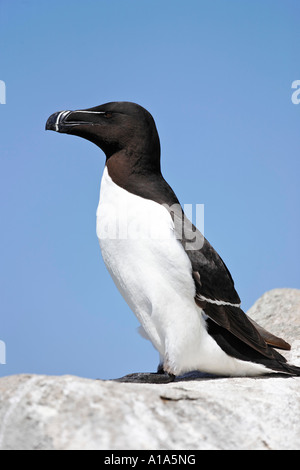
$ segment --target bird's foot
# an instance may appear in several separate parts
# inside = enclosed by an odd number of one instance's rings
[[[118,382],[133,383],[156,384],[164,384],[174,382],[188,381],[208,379],[214,379],[222,377],[213,374],[205,373],[198,371],[193,371],[179,376],[175,376],[171,374],[162,371],[160,368],[157,373],[134,373],[126,375],[123,377],[112,380]]]
[[[164,384],[172,382],[175,380],[175,376],[170,374],[157,372],[158,373],[134,373],[126,375],[123,377],[116,379],[112,379],[115,381],[120,382],[133,383],[156,384]]]

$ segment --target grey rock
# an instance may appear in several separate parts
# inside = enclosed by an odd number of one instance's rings
[[[17,375],[0,378],[0,450],[34,449],[61,450],[81,449],[130,450],[136,449],[165,450],[211,450],[273,449],[280,450],[300,449],[300,377],[228,378],[207,378],[199,380],[161,384],[136,384],[86,379],[70,376]],[[300,291],[293,289],[278,289],[267,293],[247,312],[254,320],[292,343],[294,363],[300,366]]]

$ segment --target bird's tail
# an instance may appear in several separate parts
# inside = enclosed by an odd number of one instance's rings
[[[282,365],[283,372],[284,372],[291,376],[300,376],[300,367],[286,363],[280,365]]]
[[[269,332],[247,315],[246,315],[248,319],[258,331],[268,345],[272,346],[273,348],[285,350],[290,350],[292,346],[283,339]]]

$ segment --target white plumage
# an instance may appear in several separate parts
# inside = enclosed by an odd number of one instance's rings
[[[112,181],[105,166],[101,184],[100,199],[97,211],[97,232],[104,261],[117,287],[140,322],[146,336],[157,350],[166,371],[177,376],[183,373],[194,370],[232,376],[265,374],[269,371],[265,366],[236,359],[227,355],[207,332],[205,316],[194,300],[195,288],[190,261],[181,244],[175,237],[173,222],[169,212],[161,205],[153,201],[135,195],[121,188]]]

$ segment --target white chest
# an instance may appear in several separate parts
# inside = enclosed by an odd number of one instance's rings
[[[110,177],[106,167],[105,168],[101,183],[100,198],[97,213],[97,235],[100,240],[139,240],[143,239],[154,240],[169,239],[173,238],[174,226],[173,222],[167,210],[161,205],[152,201],[135,195],[125,190],[114,183]]]
[[[195,289],[191,274],[191,268],[189,260],[175,236],[172,218],[166,209],[159,204],[132,194],[118,186],[113,182],[105,168],[101,184],[100,199],[97,211],[97,233],[104,261],[116,285],[142,325],[147,334],[156,348],[161,351],[162,336],[170,316],[175,314],[174,309],[174,300],[184,292],[183,298],[189,297],[193,301]]]

